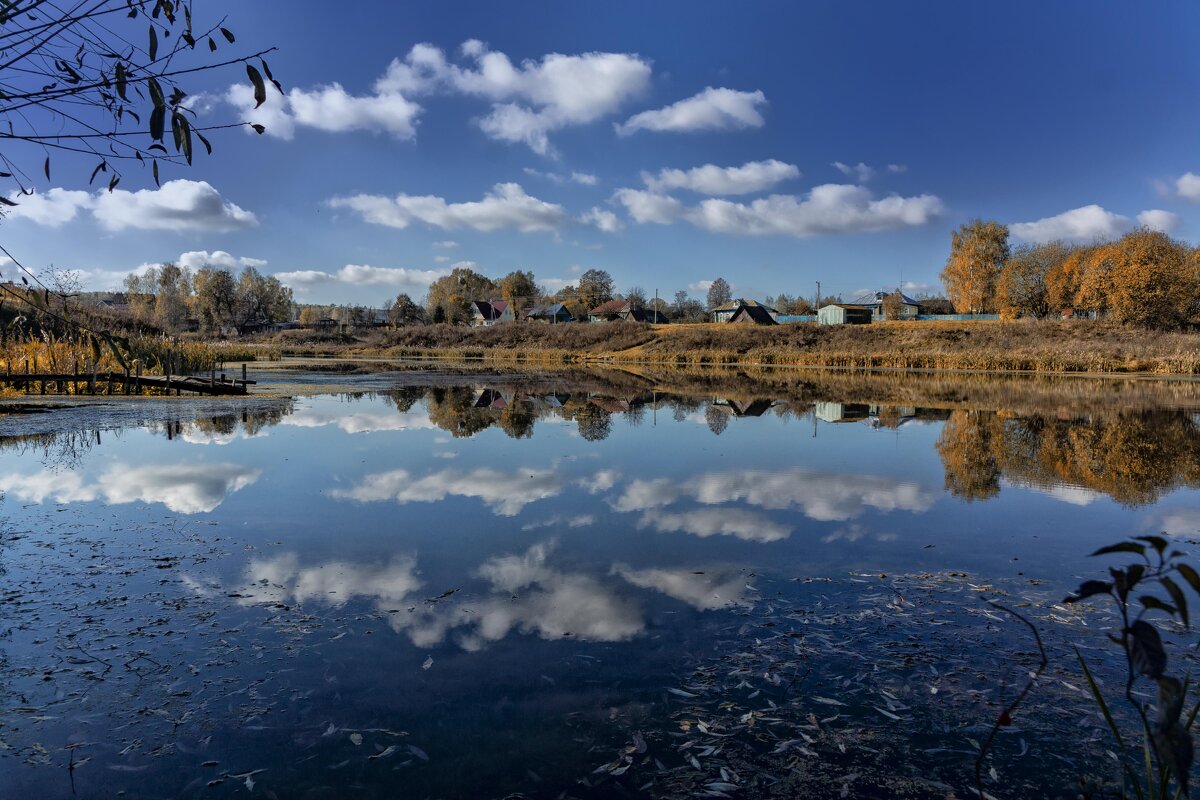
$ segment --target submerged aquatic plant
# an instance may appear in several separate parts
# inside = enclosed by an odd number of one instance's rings
[[[1128,786],[1139,800],[1163,800],[1187,796],[1194,751],[1191,730],[1200,709],[1199,701],[1184,718],[1183,706],[1189,690],[1190,674],[1183,679],[1167,674],[1169,656],[1160,631],[1147,616],[1158,612],[1190,629],[1188,600],[1179,579],[1200,595],[1200,573],[1182,560],[1184,553],[1170,548],[1168,540],[1161,536],[1146,535],[1098,549],[1091,555],[1132,554],[1142,559],[1123,568],[1109,567],[1110,580],[1086,580],[1063,602],[1074,603],[1105,595],[1112,599],[1121,620],[1121,630],[1108,638],[1122,648],[1126,663],[1124,698],[1136,713],[1140,723],[1142,765],[1136,767],[1129,751],[1135,747],[1123,732],[1082,654],[1075,650],[1094,699],[1118,745],[1122,768],[1122,796],[1129,797]],[[1155,682],[1158,692],[1154,704],[1141,699],[1135,689],[1146,680]],[[1153,591],[1161,588],[1162,596],[1143,592]]]

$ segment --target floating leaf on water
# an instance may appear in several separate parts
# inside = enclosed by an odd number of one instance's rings
[[[675,695],[686,698],[695,698],[699,696],[696,694],[679,689],[675,688],[667,688],[667,691]]]
[[[432,666],[434,662],[432,657],[430,656],[425,659],[422,665],[422,670],[429,670]]]
[[[361,734],[356,732],[350,734],[349,738],[352,743],[356,746],[360,746],[363,742],[363,738]]]
[[[424,762],[429,762],[430,760],[429,756],[420,748],[414,745],[408,745],[407,748],[409,752]]]
[[[389,745],[386,749],[374,755],[369,756],[369,760],[372,760],[384,758],[394,754],[399,749],[394,745]]]

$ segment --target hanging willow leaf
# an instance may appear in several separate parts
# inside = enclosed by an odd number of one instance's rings
[[[260,135],[265,132],[265,126],[256,123],[252,123],[250,125],[255,132]]]
[[[122,62],[118,61],[115,67],[115,80],[117,92],[121,99],[128,102],[127,89],[127,72]]]
[[[44,170],[46,177],[48,181],[51,179],[50,174],[50,158],[48,155],[45,160],[44,166]]]
[[[151,111],[150,122],[150,133],[153,140],[158,141],[162,141],[165,132],[166,106],[157,106]]]
[[[157,159],[152,160],[152,171],[154,180],[157,186],[161,187],[159,176],[159,168]]]
[[[156,30],[154,25],[149,26],[149,57],[151,61],[157,60],[158,44],[158,39]]]
[[[260,72],[252,64],[247,64],[246,67],[247,74],[254,88],[254,96],[256,103],[255,108],[259,107],[266,102],[266,93],[264,81]]]
[[[210,143],[206,137],[204,137],[198,130],[194,132],[196,136],[201,142],[204,146],[208,155],[212,155],[212,147]]]
[[[165,107],[166,104],[164,95],[160,85],[154,77],[150,77],[147,82],[154,108]]]
[[[227,29],[221,26],[220,32],[229,43],[235,43],[235,37],[233,33]]]
[[[213,38],[209,36],[208,41],[208,45],[211,52],[215,52],[217,49],[217,45]]]

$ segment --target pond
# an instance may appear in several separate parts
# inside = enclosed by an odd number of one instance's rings
[[[1184,383],[750,373],[548,373],[357,367],[343,374],[278,370],[256,376],[288,398],[80,405],[0,418],[0,783],[5,797],[431,797],[786,796],[970,796],[979,744],[1038,659],[1027,628],[982,601],[994,597],[1025,609],[1044,631],[1054,664],[1022,717],[998,739],[989,794],[1073,796],[1079,776],[1111,773],[1111,741],[1085,690],[1071,647],[1077,643],[1111,684],[1117,674],[1102,618],[1057,602],[1106,566],[1087,554],[1130,535],[1163,532],[1185,550],[1200,532],[1200,386]]]

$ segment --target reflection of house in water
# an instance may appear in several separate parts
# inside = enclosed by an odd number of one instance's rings
[[[870,407],[870,425],[875,428],[897,429],[906,424],[913,421],[917,418],[917,408],[909,406],[888,406],[875,404]]]
[[[767,399],[758,398],[751,400],[716,398],[710,404],[710,408],[729,414],[735,417],[760,417],[774,406],[774,402]]]
[[[814,412],[817,419],[831,423],[854,422],[862,421],[869,418],[871,408],[868,404],[862,403],[817,402],[814,407]]]
[[[500,391],[488,388],[483,388],[476,391],[472,407],[475,408],[490,408],[501,410],[507,407],[510,402]]]

